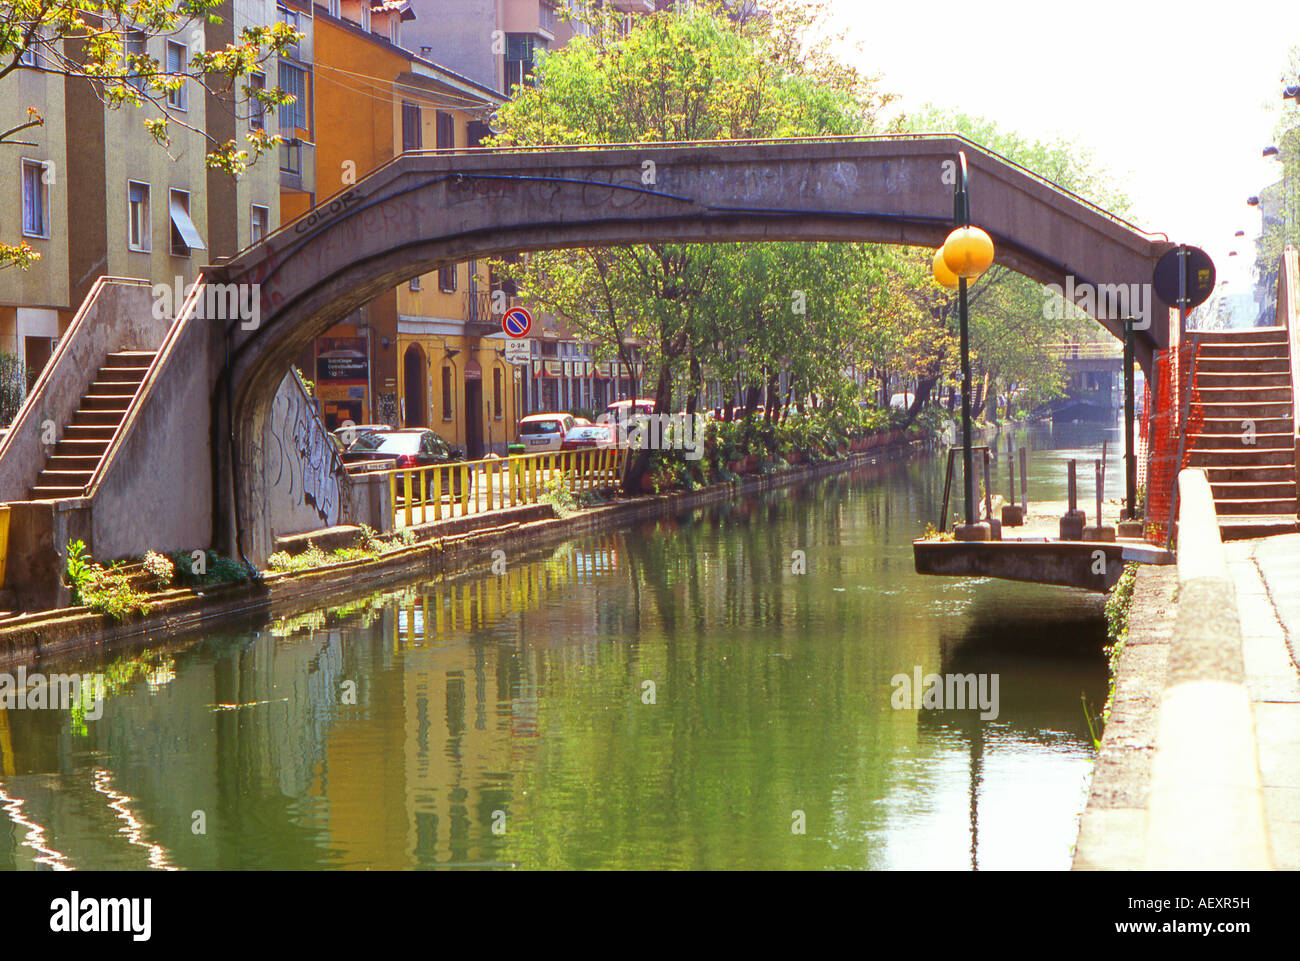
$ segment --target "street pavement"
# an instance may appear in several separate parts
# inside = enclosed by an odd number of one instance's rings
[[[1247,686],[1251,696],[1266,817],[1275,867],[1282,870],[1300,870],[1300,661],[1296,658],[1300,640],[1300,534],[1225,543],[1230,573],[1233,577],[1242,632],[1243,656]]]

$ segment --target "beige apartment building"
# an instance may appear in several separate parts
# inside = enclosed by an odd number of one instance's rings
[[[279,173],[275,156],[264,157],[237,181],[205,164],[209,143],[200,130],[221,141],[242,137],[249,127],[265,120],[213,95],[194,83],[166,96],[171,142],[167,149],[156,143],[142,122],[154,113],[145,107],[106,108],[90,83],[49,70],[39,50],[5,80],[0,105],[0,123],[7,129],[25,117],[27,105],[37,106],[46,123],[22,132],[0,170],[0,223],[21,227],[6,231],[6,243],[28,242],[42,257],[24,271],[14,267],[0,271],[0,351],[18,356],[30,388],[74,314],[97,279],[103,275],[139,277],[170,285],[190,283],[204,265],[244,248],[280,223]],[[278,13],[274,0],[235,0],[222,11],[224,23],[204,25],[200,36],[153,37],[130,32],[123,41],[130,54],[150,53],[164,71],[187,71],[193,50],[227,44],[245,25],[273,22]]]
[[[9,244],[28,243],[41,257],[24,271],[12,266],[0,271],[0,351],[18,357],[25,369],[28,388],[50,356],[55,341],[70,320],[68,243],[69,223],[69,195],[66,129],[62,121],[65,111],[65,81],[61,75],[45,70],[40,55],[31,56],[5,80],[5,95],[0,98],[0,129],[9,129],[28,120],[27,107],[36,107],[46,124],[19,132],[0,154],[0,222],[5,228],[4,241]]]

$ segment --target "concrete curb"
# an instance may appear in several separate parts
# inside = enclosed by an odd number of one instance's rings
[[[1234,589],[1220,535],[1211,491],[1204,471],[1184,469],[1179,476],[1178,576],[1179,593],[1160,714],[1147,811],[1145,868],[1161,870],[1268,870],[1273,868],[1264,817],[1263,796],[1250,695],[1245,683],[1240,626]]]

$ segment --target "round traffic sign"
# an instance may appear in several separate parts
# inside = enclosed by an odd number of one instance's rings
[[[1189,310],[1205,302],[1214,290],[1216,279],[1215,267],[1209,255],[1203,249],[1183,244],[1169,251],[1160,258],[1153,272],[1153,283],[1155,291],[1164,303],[1176,308],[1182,306]],[[1180,287],[1180,273],[1185,279],[1185,290]]]
[[[507,337],[517,339],[526,337],[531,330],[532,320],[530,312],[525,307],[512,307],[504,313],[502,320],[502,329]]]

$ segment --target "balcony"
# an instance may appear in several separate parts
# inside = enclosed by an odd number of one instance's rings
[[[498,333],[501,329],[501,313],[493,312],[493,291],[472,289],[464,293],[463,308],[467,333],[482,336]],[[504,309],[508,309],[518,303],[517,298],[507,295],[504,301]]]

